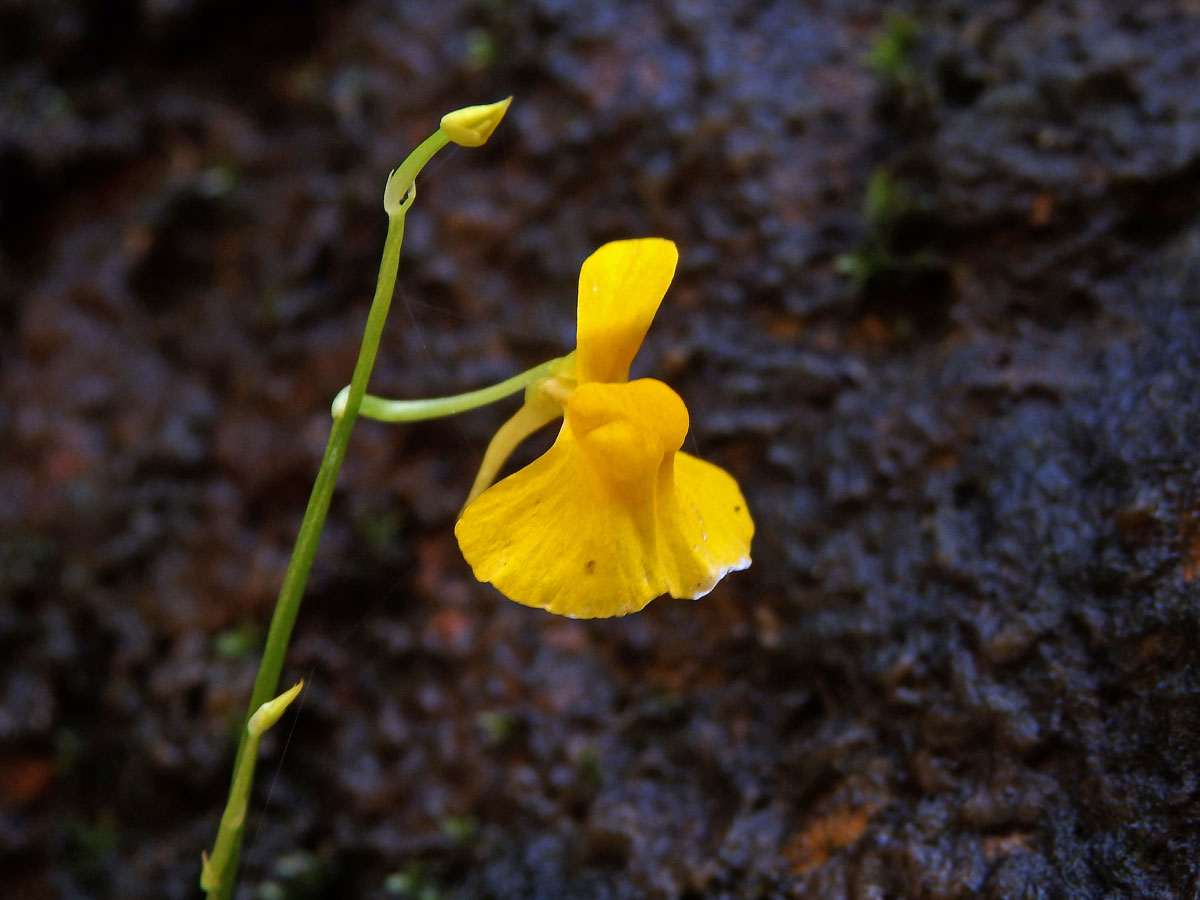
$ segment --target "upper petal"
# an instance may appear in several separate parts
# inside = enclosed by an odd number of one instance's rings
[[[673,277],[679,255],[673,242],[659,238],[644,238],[613,242],[603,245],[584,261],[580,275],[577,317],[577,368],[579,382],[593,381],[612,382],[627,380],[629,368]]]

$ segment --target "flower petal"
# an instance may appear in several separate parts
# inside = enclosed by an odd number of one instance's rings
[[[679,255],[673,242],[658,237],[611,242],[600,247],[584,263],[580,272],[577,331],[577,360],[579,381],[622,382],[627,380],[629,368],[673,277]]]
[[[658,527],[660,567],[670,595],[679,598],[698,598],[708,593],[726,573],[747,568],[750,564],[750,544],[755,528],[737,482],[721,468],[680,451],[674,455],[673,483],[669,499],[659,503]]]
[[[748,567],[753,524],[736,481],[721,469],[678,451],[686,434],[689,419],[682,400],[666,385],[651,378],[627,383],[585,383],[576,388],[567,399],[565,421],[552,448],[532,464],[486,490],[466,506],[455,530],[462,551],[479,581],[488,581],[512,600],[563,615],[584,618],[615,616],[637,611],[663,592],[691,599],[707,593],[727,571]]]
[[[469,504],[492,484],[504,463],[519,444],[527,437],[563,413],[561,407],[538,391],[528,393],[526,400],[514,415],[504,422],[490,441],[475,479],[464,505]]]
[[[513,601],[563,615],[580,618],[618,616],[637,611],[666,589],[655,569],[652,509],[633,514],[628,504],[598,481],[569,425],[564,424],[554,445],[541,458],[488,489],[466,507],[454,530],[464,556],[478,580],[489,582]]]

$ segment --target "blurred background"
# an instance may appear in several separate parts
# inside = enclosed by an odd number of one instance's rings
[[[371,388],[384,396],[421,397],[474,389],[565,351],[572,343],[578,265],[606,239],[660,234],[679,243],[681,267],[634,370],[670,381],[691,408],[695,449],[739,478],[757,522],[753,565],[698,602],[661,599],[629,619],[576,623],[512,604],[470,577],[451,527],[487,440],[514,403],[413,427],[357,426],[283,678],[309,680],[303,699],[263,743],[239,898],[1069,898],[1194,896],[1200,855],[1200,417],[1200,3],[766,0],[306,2],[0,0],[0,882],[7,898],[196,898],[200,852],[212,843],[263,635],[328,430],[328,404],[353,367],[384,236],[384,178],[451,108],[516,96],[508,117],[485,149],[446,151],[423,177],[409,221],[397,296]]]

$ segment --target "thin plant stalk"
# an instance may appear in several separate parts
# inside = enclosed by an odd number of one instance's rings
[[[298,613],[345,453],[377,351],[380,338],[392,297],[404,231],[405,214],[412,198],[410,189],[408,199],[397,212],[389,215],[389,225],[376,288],[349,391],[345,414],[333,421],[325,450],[275,606],[246,716],[247,721],[276,692],[290,638]],[[213,872],[215,883],[209,891],[210,900],[232,900],[245,824],[243,816],[233,830],[232,849]],[[251,741],[248,730],[243,728],[240,735],[229,805],[244,803],[251,786],[253,769],[244,759],[247,753],[257,751],[257,741]],[[251,773],[238,779],[240,773]]]
[[[449,416],[483,406],[508,397],[538,382],[554,376],[570,366],[571,354],[552,359],[492,386],[447,397],[407,400],[395,400],[366,395],[362,397],[359,413],[362,417],[386,423],[405,423]],[[331,409],[333,417],[343,416],[348,405],[349,385],[334,398]]]
[[[245,813],[253,780],[254,760],[262,731],[262,717],[254,718],[262,709],[277,709],[280,715],[286,705],[272,706],[278,684],[288,646],[345,453],[364,396],[394,292],[407,211],[415,196],[415,178],[434,155],[451,141],[467,146],[478,146],[486,140],[505,113],[510,99],[496,104],[468,108],[448,114],[437,131],[424,141],[389,177],[384,194],[384,206],[389,222],[375,293],[368,316],[361,345],[342,413],[333,419],[329,438],[274,610],[236,754],[230,792],[218,837],[220,852],[205,860],[201,885],[210,900],[232,900],[245,825]]]

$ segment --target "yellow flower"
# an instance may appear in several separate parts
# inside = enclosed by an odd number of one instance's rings
[[[678,256],[672,241],[652,238],[606,243],[584,262],[580,275],[576,350],[555,375],[528,389],[524,407],[498,430],[455,531],[463,554],[476,576],[519,603],[578,618],[618,616],[637,611],[664,592],[679,598],[697,598],[709,592],[727,572],[747,568],[754,526],[736,481],[722,469],[680,451],[690,422],[683,400],[668,385],[653,379],[628,380],[628,370],[673,276]],[[521,439],[561,414],[565,418],[553,447],[531,464],[488,488],[507,456]]]

